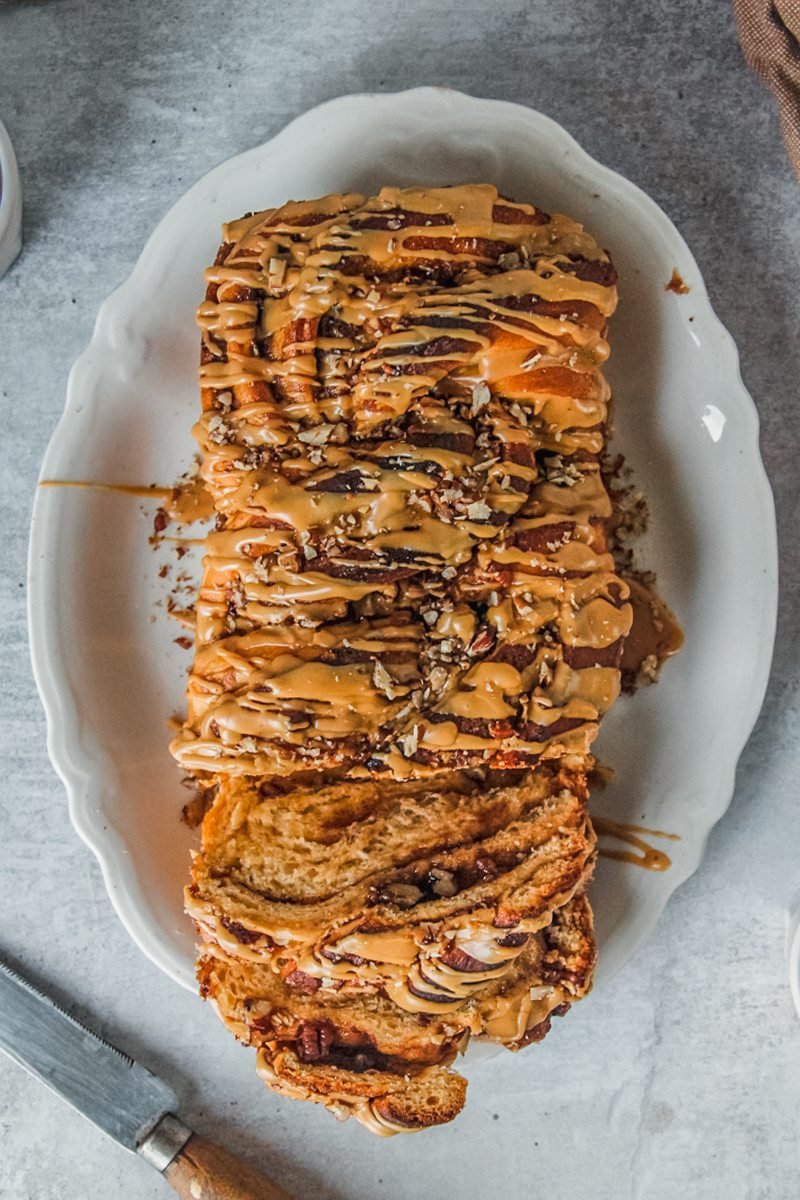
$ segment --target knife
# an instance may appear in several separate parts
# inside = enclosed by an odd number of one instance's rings
[[[79,1022],[0,960],[0,1048],[125,1148],[134,1151],[163,1175],[183,1200],[290,1200],[287,1193],[246,1163],[193,1131],[174,1114],[179,1102],[170,1086]]]

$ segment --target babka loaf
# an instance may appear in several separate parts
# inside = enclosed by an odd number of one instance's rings
[[[384,1134],[448,1121],[463,1105],[465,1083],[447,1066],[470,1037],[490,1037],[515,1049],[534,1039],[589,986],[594,955],[590,911],[583,894],[594,861],[585,782],[600,718],[619,693],[621,651],[632,620],[627,585],[616,575],[606,536],[611,507],[600,467],[610,391],[600,370],[608,354],[606,323],[616,304],[615,273],[607,255],[575,221],[503,198],[490,185],[382,190],[376,198],[337,194],[251,215],[228,225],[200,311],[202,414],[195,431],[218,518],[204,557],[186,721],[172,751],[211,796],[186,906],[203,939],[198,977],[226,1023],[259,1052],[259,1072],[274,1090],[318,1100]]]

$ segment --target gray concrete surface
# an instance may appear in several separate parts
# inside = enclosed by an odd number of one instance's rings
[[[563,3],[451,0],[273,3],[141,0],[136,3],[0,2],[0,114],[14,138],[25,189],[25,251],[0,288],[3,546],[1,641],[4,703],[0,845],[0,946],[180,1087],[190,1121],[271,1169],[294,1194],[327,1200],[570,1197],[724,1200],[791,1200],[800,1178],[800,1028],[789,998],[784,957],[785,909],[800,884],[798,555],[800,322],[800,194],[785,158],[773,103],[742,65],[726,0],[681,0],[645,5],[599,0]],[[783,597],[774,672],[764,712],[741,762],[734,804],[712,836],[703,868],[676,895],[646,948],[564,1030],[527,1056],[498,1058],[456,1126],[440,1135],[382,1143],[323,1114],[265,1096],[248,1059],[197,1000],[170,984],[135,948],[110,909],[99,870],[69,824],[61,787],[46,759],[44,722],[28,663],[24,598],[27,527],[39,462],[60,411],[69,366],[89,337],[98,303],[130,270],[151,227],[187,186],[219,160],[271,136],[291,117],[324,99],[350,91],[399,89],[432,82],[529,104],[560,120],[591,153],[640,184],[673,216],[700,261],[714,305],[740,346],[744,376],[760,408],[764,457],[775,489],[782,542]],[[169,1190],[144,1164],[120,1151],[6,1060],[0,1061],[0,1195],[6,1200],[156,1200]]]

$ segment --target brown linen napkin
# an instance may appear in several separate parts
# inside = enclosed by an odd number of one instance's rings
[[[776,97],[781,117],[785,142],[795,170],[800,180],[800,0],[734,0],[734,8],[742,50],[749,66],[770,86]]]

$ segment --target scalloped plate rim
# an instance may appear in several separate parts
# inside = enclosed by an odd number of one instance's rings
[[[166,237],[184,205],[202,196],[217,180],[290,140],[305,123],[333,110],[376,101],[406,103],[434,94],[444,95],[460,106],[492,107],[496,112],[537,127],[592,177],[636,204],[670,245],[680,247],[682,258],[694,269],[693,298],[699,306],[696,329],[714,342],[731,389],[729,399],[751,423],[752,461],[748,464],[763,507],[759,517],[766,539],[763,548],[769,597],[764,609],[757,674],[750,704],[741,708],[735,750],[721,775],[712,805],[706,800],[707,826],[695,837],[691,853],[676,871],[672,891],[639,910],[630,921],[628,958],[634,954],[654,928],[671,894],[696,871],[703,858],[710,833],[729,806],[734,792],[736,765],[758,717],[768,683],[777,615],[777,540],[772,493],[760,453],[758,411],[742,380],[737,349],[731,336],[714,311],[697,263],[677,228],[653,199],[629,179],[594,159],[558,122],[542,113],[510,101],[478,98],[451,89],[420,87],[397,93],[357,93],[333,98],[295,117],[269,140],[221,162],[204,175],[175,202],[155,226],[129,275],[101,303],[90,340],[70,371],[64,410],[49,441],[39,478],[49,478],[48,466],[66,446],[70,416],[86,392],[96,366],[97,349],[108,343],[116,323],[122,319],[124,300],[156,266],[158,244]],[[38,487],[33,507],[28,563],[28,613],[33,673],[46,715],[48,755],[66,790],[72,825],[98,859],[112,905],[133,939],[150,960],[182,986],[194,989],[194,978],[174,962],[146,921],[142,922],[136,900],[141,891],[123,841],[102,806],[102,787],[92,783],[92,773],[104,751],[81,733],[79,712],[67,679],[57,638],[43,615],[48,600],[47,573],[37,562],[52,496]],[[73,708],[71,724],[65,720],[71,702]]]

